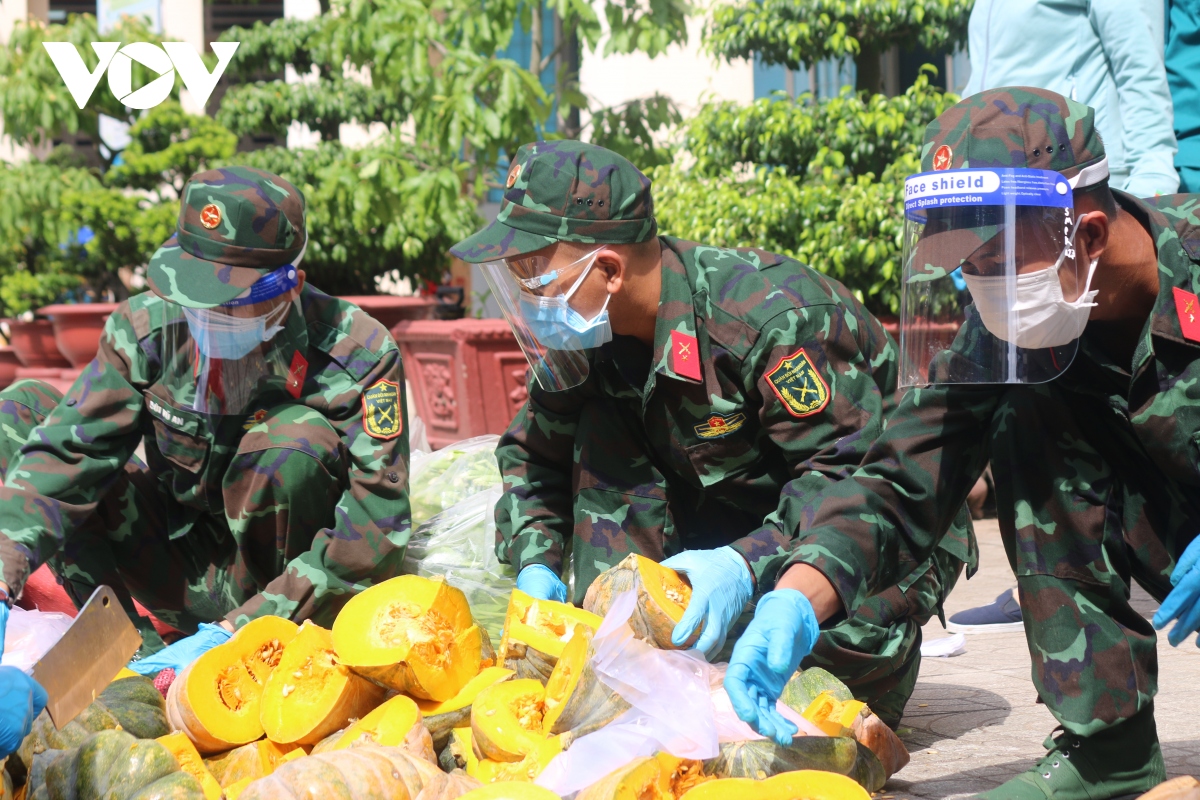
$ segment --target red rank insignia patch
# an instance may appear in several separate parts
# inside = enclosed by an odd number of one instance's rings
[[[296,351],[290,365],[287,378],[286,388],[289,394],[295,399],[299,398],[306,376],[308,363],[305,357],[298,351]]]
[[[695,380],[702,380],[698,342],[696,338],[678,331],[672,331],[671,338],[671,368],[678,375]]]
[[[1188,340],[1200,342],[1200,299],[1194,294],[1175,287],[1173,289],[1178,318],[1183,336]]]

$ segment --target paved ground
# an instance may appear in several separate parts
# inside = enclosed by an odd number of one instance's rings
[[[926,659],[922,665],[920,680],[903,721],[902,736],[912,753],[911,763],[891,780],[884,794],[889,797],[936,800],[965,797],[994,787],[1032,765],[1044,752],[1041,744],[1056,722],[1036,698],[1030,676],[1030,661],[1023,632],[967,636],[967,653],[948,659]],[[1155,713],[1170,777],[1185,774],[1200,775],[1200,650],[1192,640],[1177,649],[1169,646],[1164,636],[1159,638],[1160,686]],[[988,602],[1015,583],[1005,557],[995,519],[976,524],[981,546],[981,568],[972,580],[960,584],[947,603],[947,614]],[[1153,600],[1135,586],[1137,608],[1149,618],[1156,607]],[[926,640],[948,636],[936,619],[924,631]]]

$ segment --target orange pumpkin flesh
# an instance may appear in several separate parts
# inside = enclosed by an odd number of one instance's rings
[[[222,787],[210,772],[193,744],[183,732],[175,732],[159,738],[156,740],[168,749],[176,759],[179,764],[181,770],[196,779],[204,793],[206,800],[221,800],[222,794]]]
[[[519,761],[513,762],[496,761],[489,759],[478,759],[474,771],[467,774],[486,784],[509,782],[533,782],[549,764],[563,749],[563,737],[551,737],[542,741]]]
[[[817,770],[802,770],[782,773],[760,782],[761,800],[871,800],[868,792],[851,778],[833,773]]]
[[[340,662],[334,652],[331,633],[307,620],[292,641],[286,646],[277,668],[268,679],[263,691],[260,714],[263,729],[272,741],[287,744],[315,744],[329,734],[345,726],[350,719],[363,716],[382,701],[385,692],[382,688],[355,674]]]
[[[334,647],[341,661],[356,672],[380,685],[417,698],[441,701],[451,699],[479,672],[483,653],[481,629],[474,625],[465,594],[441,580],[404,574],[370,588],[353,597],[338,615],[333,628]]]
[[[853,736],[852,728],[860,715],[866,707],[864,703],[854,700],[837,700],[831,692],[821,692],[803,712],[803,717],[814,724],[828,736]]]
[[[630,554],[615,566],[598,576],[587,591],[583,605],[585,609],[602,617],[606,615],[613,601],[625,591],[635,591],[638,603],[628,623],[636,636],[661,649],[685,649],[692,646],[702,633],[703,625],[698,625],[692,637],[679,648],[672,644],[671,638],[675,625],[681,620],[691,598],[692,590],[686,576],[641,555]]]
[[[499,667],[486,667],[466,684],[454,697],[442,702],[423,700],[416,701],[417,707],[421,710],[424,726],[431,732],[434,750],[440,752],[448,742],[451,729],[462,727],[469,727],[472,706],[479,693],[491,685],[511,679],[514,675],[513,671]]]
[[[261,738],[264,732],[258,715],[261,695],[269,676],[281,657],[284,648],[299,631],[295,623],[278,617],[266,616],[252,621],[239,629],[229,641],[206,652],[198,658],[171,684],[166,703],[168,719],[173,729],[183,731],[202,754],[220,753]]]
[[[557,734],[568,734],[565,745],[569,747],[571,741],[601,728],[614,720],[629,708],[629,703],[605,686],[596,675],[591,664],[593,630],[585,625],[577,625],[574,636],[568,641],[555,665],[546,687],[544,703],[543,731],[546,735]]]
[[[432,738],[422,723],[422,713],[415,702],[406,696],[397,695],[382,704],[347,728],[327,750],[337,750],[368,744],[397,747],[428,761],[435,762]]]
[[[288,753],[299,748],[295,745],[281,745],[266,739],[262,739],[219,755],[213,756],[205,760],[206,767],[218,781],[222,787],[227,789],[233,784],[246,779],[253,780],[270,774]]]
[[[511,595],[502,638],[497,657],[499,666],[514,670],[518,679],[535,678],[543,683],[547,682],[555,664],[579,624],[596,631],[603,620],[594,614],[567,604],[535,599],[521,591],[514,589]]]
[[[544,709],[544,686],[534,679],[520,679],[498,683],[481,691],[472,706],[471,728],[474,747],[478,757],[505,762],[517,762],[538,748],[546,738],[542,732]]]

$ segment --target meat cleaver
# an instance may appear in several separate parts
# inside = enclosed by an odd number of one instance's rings
[[[141,644],[142,639],[111,588],[102,585],[96,589],[58,642],[34,665],[32,676],[47,692],[49,700],[46,708],[55,726],[60,729],[84,710],[128,663]]]

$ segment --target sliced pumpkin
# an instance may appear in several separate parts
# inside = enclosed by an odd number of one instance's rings
[[[471,725],[474,746],[478,757],[507,762],[517,762],[536,749],[546,738],[543,734],[544,699],[545,689],[539,681],[532,679],[516,679],[492,685],[481,691],[472,706]]]
[[[201,655],[172,682],[166,701],[167,717],[173,729],[183,731],[202,754],[220,753],[261,738],[263,733],[259,712],[261,694],[270,674],[279,662],[284,648],[298,632],[297,624],[272,615],[252,620],[237,631],[231,639]]]
[[[490,759],[479,759],[474,773],[467,773],[485,784],[508,782],[531,782],[536,780],[554,758],[563,751],[563,738],[557,736],[544,739],[520,761],[512,762],[497,761]]]
[[[717,756],[704,762],[704,773],[720,778],[743,777],[762,780],[783,772],[804,769],[824,770],[847,776],[854,771],[858,758],[858,743],[851,738],[818,736],[796,736],[790,745],[782,746],[770,740],[755,740],[721,743]]]
[[[140,675],[124,666],[110,682],[110,683],[129,677],[137,677]]]
[[[431,735],[422,723],[422,713],[415,702],[405,695],[398,695],[388,700],[347,728],[327,750],[337,750],[368,744],[397,747],[432,763],[436,763]]]
[[[513,671],[500,667],[486,667],[467,683],[454,697],[441,702],[426,700],[416,700],[417,707],[421,710],[424,725],[430,732],[435,751],[440,752],[448,742],[451,730],[460,727],[469,727],[471,708],[480,691],[492,685],[511,679],[514,675]]]
[[[225,753],[211,757],[205,760],[206,767],[223,788],[228,789],[230,785],[245,779],[254,780],[270,774],[285,755],[294,750],[299,749],[297,745],[281,745],[266,739],[261,739]]]
[[[413,575],[402,575],[369,588],[350,600],[336,618],[333,629],[334,648],[342,662],[359,674],[383,686],[417,698],[441,701],[451,699],[479,672],[482,658],[482,632],[473,622],[465,594],[439,578],[429,579]]]
[[[762,800],[869,800],[870,796],[866,790],[853,780],[845,776],[818,770],[801,770],[782,773],[761,782],[755,795]]]
[[[670,777],[660,761],[654,757],[639,757],[576,794],[576,800],[675,800],[670,785]]]
[[[587,591],[583,605],[585,609],[602,617],[606,615],[614,600],[624,592],[635,591],[637,596],[637,605],[628,622],[635,635],[661,649],[686,649],[692,646],[702,633],[703,625],[698,625],[692,637],[679,648],[672,644],[671,638],[675,625],[681,620],[691,598],[692,590],[686,576],[638,554],[630,554],[615,566],[598,576]]]
[[[470,728],[454,728],[451,732],[446,746],[439,754],[439,765],[444,772],[451,773],[457,770],[465,771],[470,777],[475,777],[478,770],[479,758],[475,755]]]
[[[268,679],[262,695],[260,715],[263,729],[270,740],[285,744],[315,744],[332,732],[344,727],[350,719],[362,717],[382,702],[385,690],[353,672],[339,661],[334,651],[332,636],[328,630],[307,620],[285,648],[277,668]]]
[[[566,644],[572,637],[578,625],[583,625],[595,632],[603,620],[596,615],[568,604],[536,599],[514,588],[507,611],[504,630],[497,656],[499,665],[514,671],[519,679],[534,678],[545,684]]]
[[[685,793],[679,796],[679,800],[741,800],[745,798],[754,798],[758,800],[762,798],[761,791],[763,782],[747,778],[726,778],[712,780],[697,784]]]
[[[253,782],[258,778],[244,778],[235,782],[224,788],[224,793],[226,800],[238,800],[243,791]]]
[[[595,632],[588,625],[576,625],[574,634],[565,646],[547,682],[544,702],[543,733],[547,735],[569,733],[572,740],[605,726],[630,708],[629,703],[603,684],[594,672],[591,660],[593,652],[591,644]]]
[[[222,794],[222,787],[208,769],[191,740],[182,732],[175,732],[158,738],[157,741],[168,749],[179,764],[181,770],[196,779],[204,793],[206,800],[221,800]]]
[[[864,703],[854,700],[839,700],[830,692],[822,692],[810,704],[801,715],[811,722],[828,736],[853,736],[852,727],[866,707]]]

